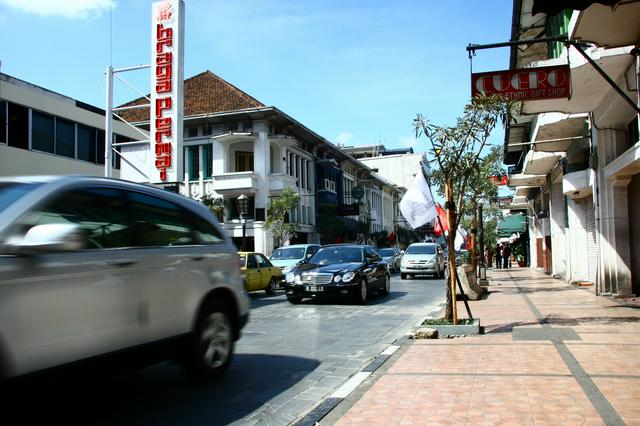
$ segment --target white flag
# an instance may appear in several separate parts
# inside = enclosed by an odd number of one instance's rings
[[[431,221],[437,216],[437,211],[431,193],[429,186],[421,170],[416,174],[411,186],[403,197],[400,203],[400,209],[404,217],[407,221],[414,229]]]
[[[460,226],[459,225],[454,242],[454,246],[457,250],[461,250],[466,247],[466,240],[468,233]]]

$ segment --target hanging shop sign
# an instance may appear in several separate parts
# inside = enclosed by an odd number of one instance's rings
[[[154,159],[150,172],[150,181],[154,183],[167,182],[178,182],[182,177],[183,94],[184,78],[183,74],[184,62],[184,0],[169,0],[152,3],[151,39],[151,90],[150,139]]]
[[[494,183],[499,186],[503,186],[508,185],[508,177],[507,175],[504,175],[500,176],[489,176],[489,180],[490,180]]]
[[[472,96],[482,93],[489,95],[501,95],[508,99],[520,101],[527,101],[570,97],[570,69],[568,65],[555,66],[477,73],[472,73]]]

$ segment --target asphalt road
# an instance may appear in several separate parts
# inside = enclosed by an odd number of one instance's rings
[[[28,391],[21,391],[19,401],[12,401],[11,415],[21,415],[23,422],[38,417],[50,424],[149,425],[247,425],[262,424],[287,425],[301,417],[426,316],[438,309],[444,300],[445,292],[443,279],[419,278],[402,281],[396,273],[392,278],[390,296],[373,295],[364,307],[345,301],[306,301],[298,305],[288,304],[282,290],[272,297],[260,292],[251,295],[252,302],[251,317],[236,348],[236,356],[230,369],[219,381],[198,386],[183,376],[179,367],[167,362],[133,372],[104,377],[60,378],[55,382],[39,386],[37,380]],[[17,402],[25,407],[18,409]]]

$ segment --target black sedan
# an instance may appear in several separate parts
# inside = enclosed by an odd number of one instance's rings
[[[366,303],[369,291],[376,290],[385,295],[389,294],[390,288],[390,275],[384,261],[372,246],[360,245],[341,244],[324,246],[311,257],[293,269],[285,275],[285,289],[287,298],[289,302],[296,304],[306,297],[314,298],[326,296],[342,296],[351,297],[361,304]]]

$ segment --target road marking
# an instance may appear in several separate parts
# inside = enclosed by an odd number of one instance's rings
[[[381,353],[381,355],[391,355],[397,351],[400,347],[401,346],[394,345],[390,345],[386,350]]]
[[[339,388],[329,397],[333,398],[345,398],[360,384],[372,373],[370,372],[358,372],[353,376]]]

